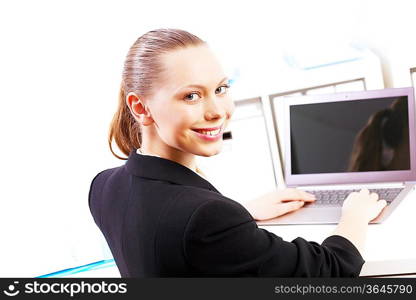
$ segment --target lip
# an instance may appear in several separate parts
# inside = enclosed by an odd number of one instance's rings
[[[191,130],[196,130],[207,131],[211,131],[216,130],[222,128],[223,124],[220,125],[220,126],[209,128],[194,128]]]
[[[220,139],[221,137],[222,139],[223,131],[224,131],[223,126],[224,124],[221,125],[221,126],[213,128],[199,129],[192,129],[193,132],[199,137],[204,140],[209,141],[215,141]],[[219,133],[217,135],[213,136],[211,136],[200,133],[197,131],[195,130],[207,130],[205,131],[212,130],[217,130],[215,129],[220,129]]]

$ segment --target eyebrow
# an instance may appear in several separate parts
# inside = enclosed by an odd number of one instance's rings
[[[189,85],[182,87],[177,90],[180,90],[184,88],[193,87],[194,87],[202,89],[206,88],[205,87],[201,85],[196,84],[192,84],[190,85]],[[218,85],[222,82],[228,79],[228,77],[224,77],[218,84]]]

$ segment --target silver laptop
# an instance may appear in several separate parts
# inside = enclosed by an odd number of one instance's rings
[[[283,128],[285,142],[284,175],[286,186],[298,188],[315,194],[317,199],[314,204],[306,204],[300,209],[277,218],[258,222],[259,225],[296,224],[324,224],[339,223],[343,201],[351,192],[366,188],[379,194],[380,199],[385,199],[388,205],[372,223],[379,223],[385,220],[413,188],[416,181],[415,116],[413,88],[390,89],[285,98]]]

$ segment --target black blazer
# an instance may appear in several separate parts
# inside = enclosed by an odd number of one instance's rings
[[[122,166],[104,170],[96,175],[92,181],[89,196],[89,207],[95,222],[105,237],[122,277],[270,277],[301,277],[305,276],[318,277],[347,277],[358,276],[364,261],[357,249],[349,240],[337,235],[327,237],[321,245],[298,238],[289,243],[276,235],[258,227],[254,219],[242,205],[224,196],[206,180],[187,167],[170,160],[152,156],[137,154],[135,148],[129,155],[128,160]]]

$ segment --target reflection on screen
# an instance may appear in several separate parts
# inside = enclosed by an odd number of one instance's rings
[[[408,113],[407,96],[398,97],[370,99],[298,105],[290,106],[291,167],[292,174],[333,173],[394,170],[410,170]]]

